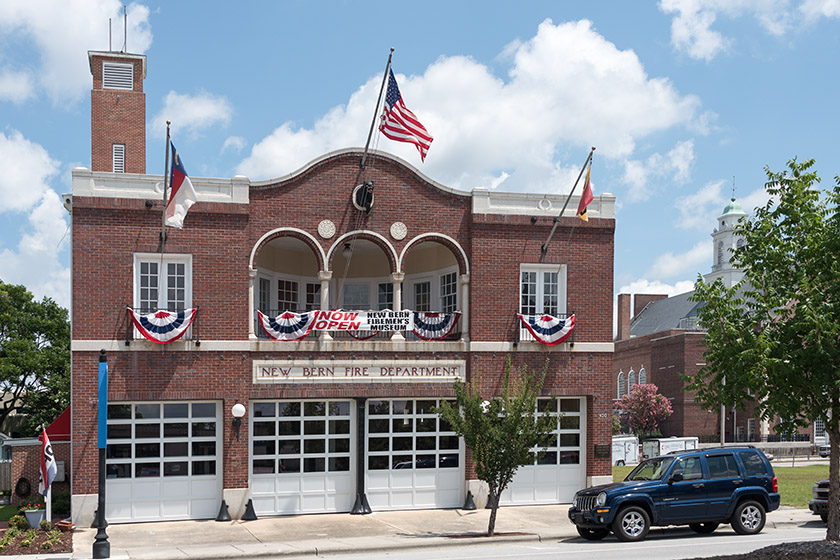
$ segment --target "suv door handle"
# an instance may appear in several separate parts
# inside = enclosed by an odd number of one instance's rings
[[[692,485],[695,488],[702,488],[704,487],[704,483],[696,483]]]
[[[744,482],[742,481],[744,480],[739,479],[732,481],[733,485],[738,485]]]

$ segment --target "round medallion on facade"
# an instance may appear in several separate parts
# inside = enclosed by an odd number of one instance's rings
[[[407,228],[405,224],[399,221],[393,223],[390,228],[390,234],[393,239],[397,240],[401,240],[405,238],[407,234]]]
[[[551,210],[552,206],[552,205],[551,201],[546,198],[544,198],[539,201],[537,205],[540,210],[546,212]]]
[[[336,229],[335,225],[332,221],[328,220],[322,220],[318,226],[318,232],[321,237],[325,239],[331,238],[335,235]]]

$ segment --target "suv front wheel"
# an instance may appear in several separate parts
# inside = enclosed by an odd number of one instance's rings
[[[635,506],[629,506],[621,509],[613,522],[612,527],[613,532],[619,540],[627,542],[640,541],[645,538],[650,528],[650,519],[648,513],[642,508]]]
[[[738,504],[733,515],[731,523],[733,530],[737,533],[742,535],[759,533],[763,529],[766,519],[766,515],[764,507],[758,502],[751,500],[747,500]]]

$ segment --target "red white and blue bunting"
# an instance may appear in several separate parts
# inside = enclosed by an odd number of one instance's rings
[[[571,315],[566,320],[548,315],[526,315],[518,314],[518,316],[526,328],[535,338],[539,342],[546,345],[557,345],[567,340],[572,333],[575,325],[575,315]]]
[[[132,308],[127,308],[133,323],[140,333],[149,340],[161,344],[173,342],[183,336],[194,320],[197,312],[196,308],[173,312],[162,310],[147,314],[136,313]]]
[[[439,340],[445,338],[450,334],[457,323],[462,312],[457,312],[450,313],[424,312],[415,312],[413,315],[413,332],[420,338],[424,340]]]
[[[268,336],[274,340],[289,341],[304,339],[311,331],[315,323],[318,313],[317,311],[302,313],[295,313],[287,311],[275,317],[269,317],[259,311],[257,311],[261,326]]]

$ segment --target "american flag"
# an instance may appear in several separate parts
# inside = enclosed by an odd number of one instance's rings
[[[392,140],[415,144],[421,155],[421,161],[424,161],[429,147],[433,139],[426,129],[412,112],[406,107],[402,98],[392,70],[391,69],[389,77],[388,87],[386,95],[383,119],[380,129],[383,135]]]

